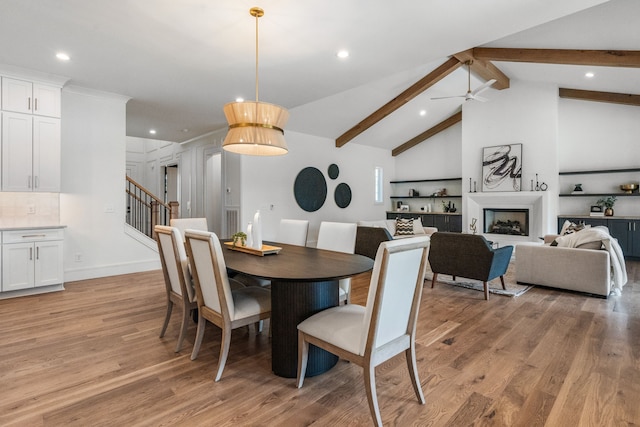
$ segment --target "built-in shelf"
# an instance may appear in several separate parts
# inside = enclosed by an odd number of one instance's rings
[[[428,198],[436,199],[457,198],[463,197],[460,195],[453,195],[437,196],[433,196],[429,195],[427,196],[390,196],[391,199],[430,199]]]
[[[456,178],[442,178],[430,179],[408,180],[404,180],[390,181],[391,184],[415,183],[437,182],[438,181],[460,181],[463,179],[460,177]]]
[[[610,193],[596,193],[574,194],[561,194],[558,196],[563,197],[606,197],[610,196],[623,197],[635,197],[640,196],[640,193],[630,193],[632,194],[624,193],[614,193],[608,192]]]
[[[640,168],[630,168],[626,169],[620,169],[598,170],[591,170],[575,171],[571,171],[559,172],[559,175],[569,175],[592,174],[602,174],[617,173],[640,172]]]

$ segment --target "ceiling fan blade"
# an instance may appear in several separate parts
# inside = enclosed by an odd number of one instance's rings
[[[429,99],[433,100],[445,99],[456,98],[465,98],[466,95],[457,95],[453,96],[449,96],[439,97],[433,97]]]
[[[480,96],[474,95],[472,99],[471,97],[472,100],[482,102],[487,102],[488,100],[489,99]]]
[[[474,96],[478,94],[479,94],[487,89],[496,82],[496,79],[492,79],[486,82],[482,85],[475,89],[472,93]]]

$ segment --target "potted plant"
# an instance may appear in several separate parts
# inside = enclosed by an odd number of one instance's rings
[[[605,216],[613,216],[614,212],[613,210],[613,206],[614,206],[617,198],[618,197],[614,195],[603,198],[601,198],[595,203],[602,208],[602,207],[606,208],[604,212]]]
[[[246,233],[242,232],[238,232],[232,235],[233,242],[233,246],[245,246],[247,237]]]

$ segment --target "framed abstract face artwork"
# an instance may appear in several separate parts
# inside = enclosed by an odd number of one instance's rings
[[[482,191],[487,192],[512,191],[521,191],[522,167],[522,144],[510,144],[483,148],[482,167]]]

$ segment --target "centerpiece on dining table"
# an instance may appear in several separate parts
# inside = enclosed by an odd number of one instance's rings
[[[277,254],[282,248],[276,246],[266,245],[262,243],[262,235],[260,213],[258,210],[254,216],[253,223],[250,222],[247,227],[247,233],[240,231],[233,234],[231,242],[225,242],[225,245],[230,249],[261,256],[269,254]]]

